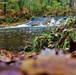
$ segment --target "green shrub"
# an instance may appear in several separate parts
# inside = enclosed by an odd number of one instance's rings
[[[4,23],[3,22],[3,19],[0,18],[0,24]]]
[[[75,41],[76,39],[76,32],[75,33],[74,31],[70,32],[71,39],[72,37]]]
[[[14,19],[13,17],[13,22],[18,22],[19,20],[18,16],[17,18],[16,16]]]
[[[24,21],[25,21],[25,17],[21,17],[21,20]]]
[[[36,37],[35,37],[33,41],[33,47],[34,45],[33,50],[33,51],[38,52],[42,49],[43,46],[46,46],[47,47],[49,43],[50,42],[52,37],[51,34],[43,34],[42,36]]]
[[[9,16],[8,16],[5,18],[5,22],[9,23],[13,23],[13,18]]]

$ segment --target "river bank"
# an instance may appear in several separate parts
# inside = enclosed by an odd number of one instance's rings
[[[0,24],[0,28],[11,26],[16,26],[22,24],[24,24],[30,21],[31,20],[24,20],[23,22],[19,22],[13,23],[6,23]]]

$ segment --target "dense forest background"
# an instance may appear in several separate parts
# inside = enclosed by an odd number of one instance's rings
[[[75,4],[76,6],[75,2],[76,4],[75,0],[0,0],[0,24],[12,23],[23,22],[27,21],[36,17],[40,17],[39,16],[43,17],[47,17],[50,16],[48,17],[53,16],[71,16],[75,15],[76,11],[75,10]]]

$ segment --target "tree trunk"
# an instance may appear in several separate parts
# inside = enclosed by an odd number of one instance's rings
[[[76,10],[76,0],[73,0],[73,5]]]
[[[4,4],[4,14],[6,14],[6,4]],[[4,0],[4,2],[7,2],[7,0]]]
[[[70,7],[74,7],[74,0],[70,0]]]
[[[48,0],[48,4],[50,4],[50,0]]]

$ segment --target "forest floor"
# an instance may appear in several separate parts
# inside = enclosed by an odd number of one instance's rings
[[[50,54],[46,55],[42,55],[38,54],[38,56],[36,53],[28,54],[20,54],[22,55],[15,54],[11,52],[5,50],[1,50],[0,51],[0,59],[2,59],[2,61],[0,61],[0,75],[7,75],[9,74],[7,73],[11,73],[8,75],[11,75],[14,73],[13,75],[72,75],[76,75],[76,60],[75,56],[74,59],[71,54],[72,53],[67,54],[60,56],[62,55],[50,55],[52,54],[48,55]],[[9,58],[12,56],[13,54],[13,56],[12,60]],[[8,55],[3,54],[6,53],[7,54],[8,52]],[[4,51],[4,53],[2,52]]]

